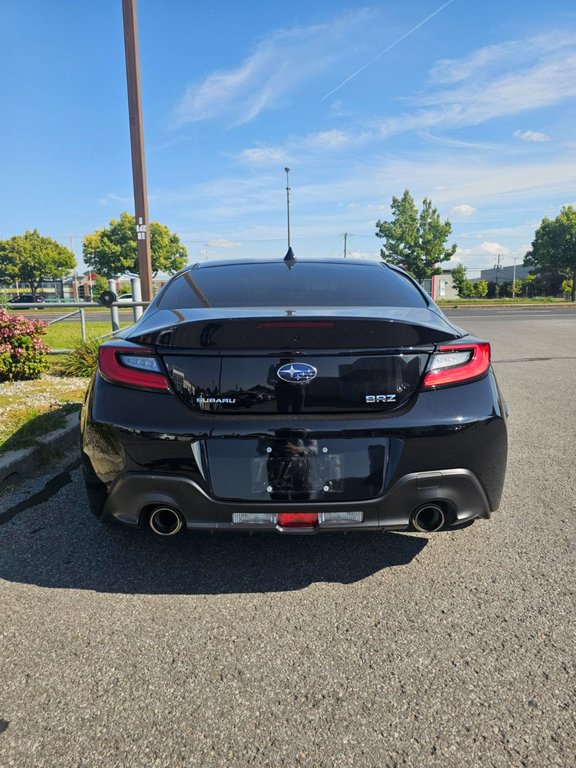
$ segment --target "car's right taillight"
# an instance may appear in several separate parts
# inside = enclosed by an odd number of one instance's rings
[[[431,357],[423,383],[424,388],[429,389],[459,384],[480,378],[485,375],[490,366],[491,357],[490,344],[486,342],[473,342],[438,346],[436,351]]]
[[[170,392],[170,387],[167,379],[163,372],[158,359],[149,349],[141,347],[118,345],[101,345],[98,351],[98,367],[103,378],[112,383],[134,388],[158,391]]]

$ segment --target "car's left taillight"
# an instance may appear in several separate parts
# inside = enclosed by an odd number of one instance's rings
[[[106,344],[99,347],[98,362],[98,369],[103,378],[112,383],[134,388],[156,391],[170,392],[170,387],[167,379],[163,372],[159,359],[148,348],[131,345],[120,345]]]
[[[431,357],[423,383],[423,388],[430,389],[466,383],[483,377],[489,369],[491,360],[490,344],[486,342],[470,342],[439,346]]]

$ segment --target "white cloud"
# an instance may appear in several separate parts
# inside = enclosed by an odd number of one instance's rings
[[[470,249],[458,247],[456,252],[454,256],[452,257],[452,261],[458,263],[463,263],[474,253],[474,249]]]
[[[370,135],[366,132],[355,133],[335,129],[317,132],[302,136],[289,137],[283,145],[275,146],[260,146],[243,149],[235,158],[242,164],[252,166],[277,166],[282,163],[288,163],[305,157],[308,153],[312,153],[316,156],[320,153],[341,151],[351,147],[360,145],[369,139]]]
[[[429,90],[425,95],[409,100],[415,111],[385,119],[375,126],[383,138],[411,130],[428,130],[434,127],[445,129],[477,125],[495,119],[555,105],[576,98],[576,35],[563,37],[564,45],[559,48],[552,48],[549,44],[550,38],[546,38],[547,44],[530,50],[530,40],[520,41],[526,50],[521,63],[506,58],[507,67],[499,72],[480,72],[480,66],[470,66],[470,59],[461,61],[463,68],[460,76],[444,77],[444,81],[457,84],[452,88]],[[508,44],[511,50],[516,50],[520,43],[516,42]],[[459,62],[453,60],[452,64],[455,68]]]
[[[404,186],[410,189],[417,198],[428,195],[436,205],[443,205],[451,208],[467,199],[474,207],[497,204],[508,204],[517,201],[525,205],[530,201],[549,196],[557,197],[569,195],[576,186],[576,161],[560,156],[556,159],[538,162],[506,158],[498,155],[491,157],[458,156],[434,157],[433,162],[416,154],[413,158],[387,160],[376,168],[377,178],[402,179]],[[364,169],[366,184],[373,183],[368,170]],[[361,177],[362,171],[358,169],[357,174]]]
[[[497,254],[506,255],[510,254],[510,249],[506,246],[498,242],[492,242],[486,241],[480,244],[480,249],[487,254],[499,255]]]
[[[360,9],[320,24],[276,31],[257,44],[252,53],[235,68],[211,73],[200,82],[190,84],[174,111],[175,125],[222,117],[235,124],[247,123],[256,118],[263,111],[277,107],[287,95],[297,87],[321,76],[338,60],[349,55],[347,41],[351,37],[361,39],[375,13],[364,9]]]
[[[523,141],[534,142],[545,142],[550,140],[550,136],[542,132],[527,130],[522,131],[520,130],[516,130],[513,135]]]
[[[320,150],[330,150],[343,148],[354,142],[362,138],[340,130],[335,129],[311,134],[304,138],[301,142],[297,142],[296,146],[302,147],[307,149]]]
[[[227,249],[232,248],[237,248],[241,246],[239,242],[221,238],[219,239],[212,239],[207,241],[206,245],[210,247],[217,248],[223,248]]]
[[[288,162],[287,149],[282,147],[251,147],[243,150],[236,158],[242,163],[251,166],[273,166],[280,165],[284,162]]]
[[[98,198],[98,203],[104,206],[113,204],[114,206],[118,207],[118,205],[122,206],[126,206],[133,205],[134,200],[133,197],[126,196],[120,195],[116,193],[108,193],[102,197]]]
[[[447,84],[461,82],[472,77],[484,74],[488,71],[507,66],[522,67],[537,57],[550,53],[556,54],[560,49],[574,45],[576,41],[576,36],[573,32],[553,31],[522,40],[515,40],[483,47],[460,59],[444,59],[437,62],[430,72],[431,78],[434,82]]]
[[[492,152],[498,149],[499,145],[494,143],[475,141],[466,141],[459,139],[443,136],[439,136],[431,133],[430,131],[425,130],[420,132],[420,135],[424,138],[446,147],[461,149],[473,149]]]
[[[465,204],[461,204],[463,205],[454,206],[450,212],[453,216],[461,218],[462,217],[469,217],[476,213],[476,208],[472,206]]]

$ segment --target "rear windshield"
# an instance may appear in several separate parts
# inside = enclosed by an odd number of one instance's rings
[[[423,307],[427,306],[424,296],[410,280],[382,264],[341,264],[314,262],[297,262],[291,270],[282,262],[273,263],[230,264],[189,270],[179,276],[165,288],[158,298],[157,307],[163,309],[213,307],[294,307],[299,306],[364,307],[368,306]]]

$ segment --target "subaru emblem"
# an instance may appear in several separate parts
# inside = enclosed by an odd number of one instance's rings
[[[282,366],[277,371],[278,378],[285,382],[301,384],[306,383],[314,379],[317,374],[317,369],[311,365],[304,363],[291,363]]]

